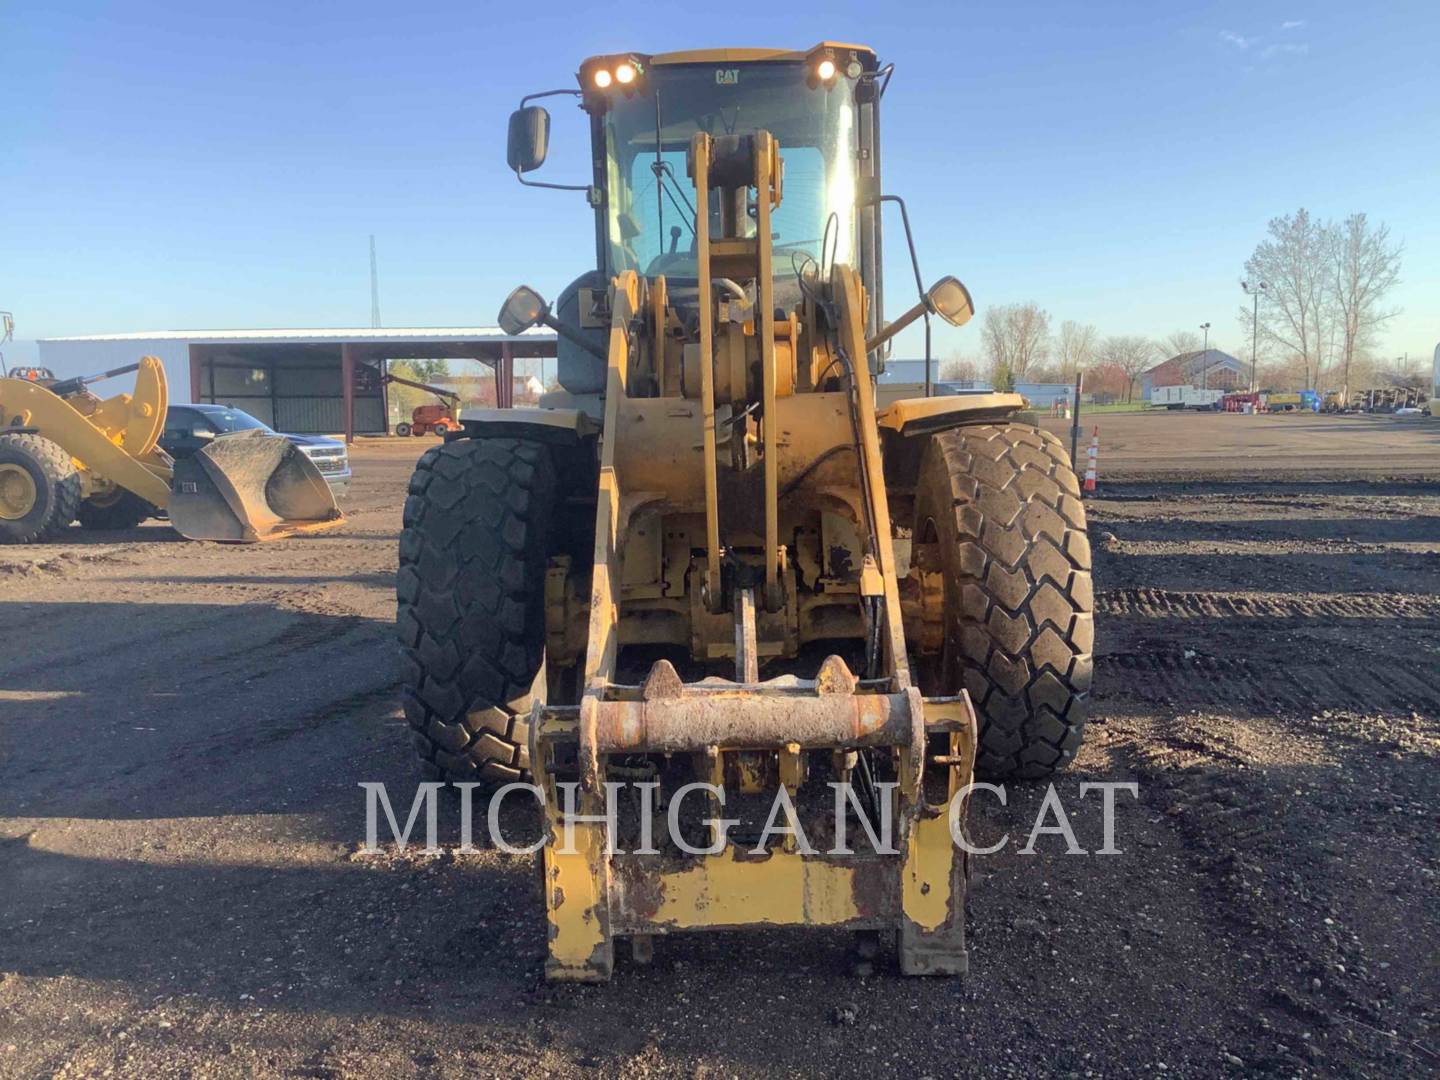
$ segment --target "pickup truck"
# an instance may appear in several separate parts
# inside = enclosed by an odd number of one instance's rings
[[[213,439],[234,432],[252,429],[272,430],[266,424],[242,410],[215,404],[169,405],[163,432],[158,445],[172,457],[179,459],[193,454]],[[312,460],[337,498],[347,492],[352,475],[344,443],[326,437],[280,433]]]

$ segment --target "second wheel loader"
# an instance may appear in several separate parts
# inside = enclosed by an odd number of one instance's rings
[[[23,378],[0,378],[0,543],[35,543],[57,539],[76,519],[85,527],[108,529],[133,527],[156,513],[166,512],[174,529],[190,539],[249,542],[338,526],[344,521],[324,478],[315,465],[281,435],[251,430],[218,438],[194,456],[176,463],[158,445],[167,414],[168,390],[163,364],[155,357],[145,357],[136,363],[92,376],[58,380],[47,370],[36,369]],[[87,388],[105,379],[132,373],[136,376],[133,392],[100,399]]]
[[[824,43],[806,51],[747,49],[595,56],[579,66],[577,98],[591,132],[595,264],[551,304],[523,285],[506,300],[499,322],[512,335],[541,322],[559,334],[559,391],[532,409],[463,411],[463,432],[423,455],[408,488],[397,588],[405,709],[430,777],[501,785],[534,776],[548,820],[542,860],[551,979],[607,980],[620,936],[643,962],[656,934],[796,924],[892,935],[906,974],[965,971],[963,817],[970,779],[1041,778],[1073,759],[1081,740],[1092,674],[1091,562],[1079,485],[1059,439],[1023,420],[1023,398],[1007,393],[909,399],[877,409],[874,389],[892,336],[921,318],[963,325],[973,313],[968,290],[946,277],[889,323],[882,318],[882,205],[878,109],[891,72],[864,46]],[[528,97],[510,120],[508,163],[522,181],[546,159],[551,117]],[[898,839],[850,848],[843,833],[858,807],[895,823]],[[797,829],[777,838],[774,807],[791,807]],[[828,823],[829,789],[854,803]],[[685,805],[709,810],[706,821],[687,819]]]

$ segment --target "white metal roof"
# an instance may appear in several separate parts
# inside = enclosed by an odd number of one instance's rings
[[[534,327],[519,335],[508,335],[496,326],[477,327],[252,329],[248,330],[176,330],[45,338],[41,342],[70,342],[183,341],[195,344],[262,343],[306,344],[311,343],[361,342],[420,343],[442,341],[487,341],[502,342],[555,340],[556,332],[544,327]]]

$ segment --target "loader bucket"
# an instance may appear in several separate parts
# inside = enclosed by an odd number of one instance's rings
[[[176,462],[168,513],[173,527],[188,539],[252,542],[338,526],[344,519],[324,478],[310,459],[285,437],[255,429],[222,436],[191,457]]]

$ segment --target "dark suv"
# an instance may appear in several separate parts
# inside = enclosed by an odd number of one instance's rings
[[[242,410],[222,405],[204,404],[173,405],[168,408],[164,430],[159,441],[162,449],[177,459],[190,456],[216,438],[235,432],[255,429],[272,432],[270,427]],[[309,457],[337,497],[347,492],[351,476],[347,450],[343,443],[326,437],[279,433]]]

